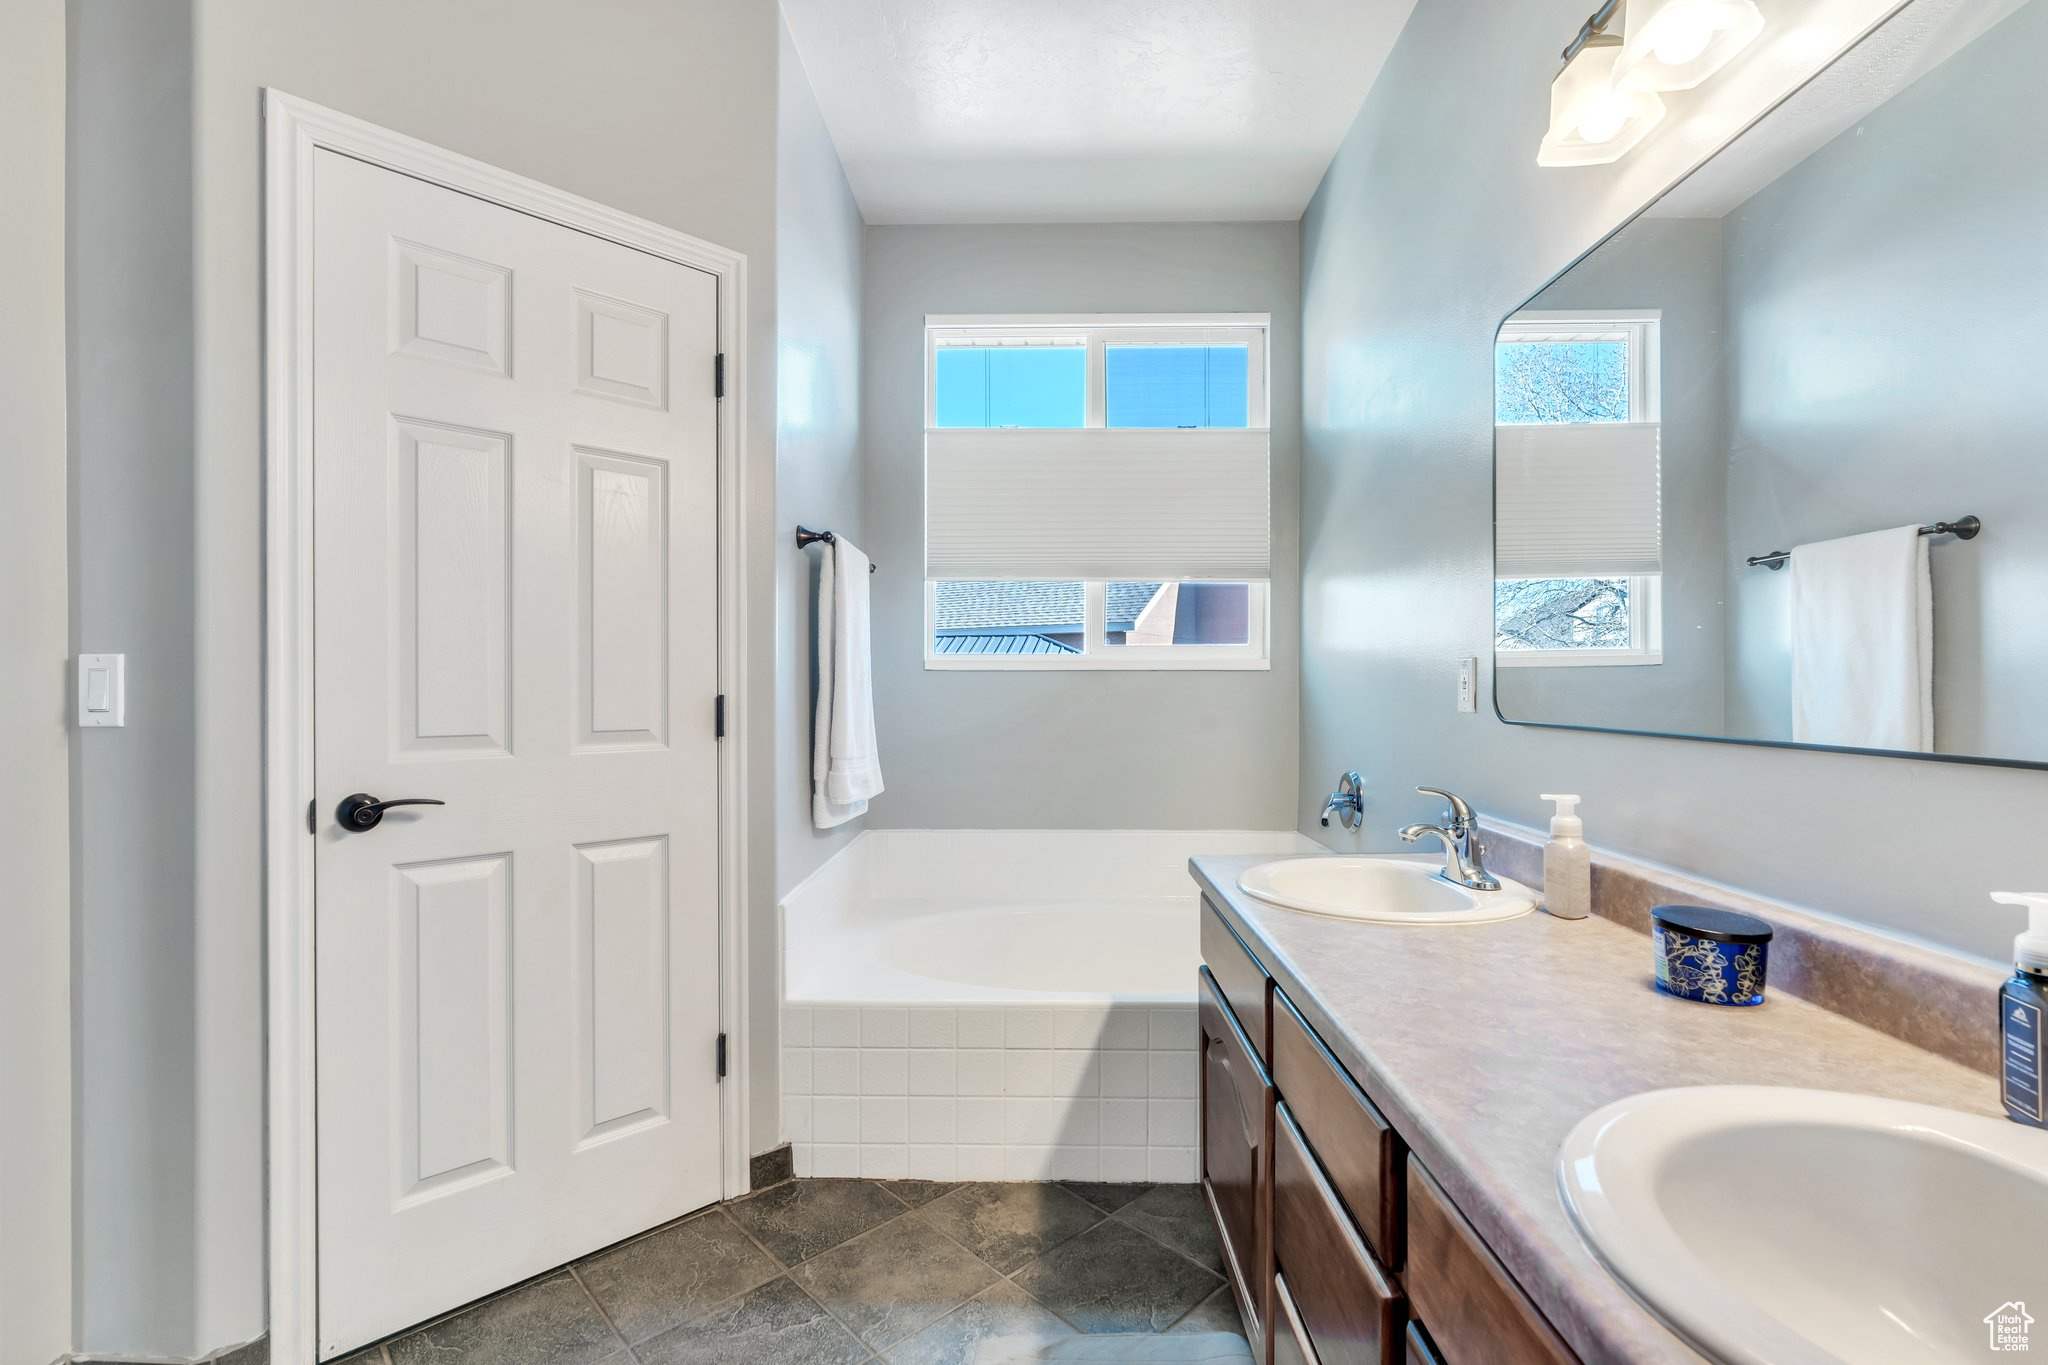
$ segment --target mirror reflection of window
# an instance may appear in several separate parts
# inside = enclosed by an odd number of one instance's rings
[[[1661,526],[1657,376],[1659,317],[1652,311],[1597,315],[1526,311],[1502,326],[1495,350],[1496,424],[1502,429],[1498,495],[1503,526],[1495,588],[1495,648],[1502,667],[1656,664],[1663,660],[1658,606],[1661,593]]]
[[[1576,261],[1510,314],[1496,345],[1496,710],[1505,721],[2048,767],[2048,717],[2040,682],[2048,648],[2048,462],[2041,459],[2041,339],[2048,328],[2048,160],[2048,0],[1914,0]],[[1587,186],[1586,212],[1612,203]]]

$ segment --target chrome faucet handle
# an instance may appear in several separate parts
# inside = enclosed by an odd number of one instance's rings
[[[1468,803],[1462,798],[1446,790],[1423,786],[1417,788],[1418,793],[1442,797],[1448,804],[1447,820],[1452,831],[1464,837],[1476,826],[1476,815]]]
[[[1363,821],[1363,783],[1360,774],[1354,771],[1345,773],[1340,780],[1337,791],[1329,796],[1321,812],[1320,825],[1328,827],[1332,813],[1337,814],[1343,827],[1348,830],[1357,828]]]

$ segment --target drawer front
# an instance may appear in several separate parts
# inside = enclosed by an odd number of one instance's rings
[[[1287,1102],[1277,1108],[1274,1144],[1273,1240],[1275,1249],[1274,1334],[1277,1341],[1289,1320],[1298,1325],[1310,1358],[1326,1365],[1399,1365],[1407,1311],[1401,1295],[1367,1247],[1306,1144]]]
[[[1408,1246],[1405,1285],[1415,1312],[1445,1365],[1562,1365],[1576,1358],[1518,1287],[1429,1174],[1412,1158],[1407,1164]]]
[[[1201,1049],[1199,1116],[1201,1181],[1219,1236],[1227,1268],[1239,1290],[1241,1302],[1251,1306],[1254,1332],[1260,1331],[1267,1312],[1264,1289],[1268,1281],[1265,1192],[1272,1131],[1273,1098],[1270,1083],[1233,1016],[1225,1006],[1207,969],[1201,970],[1198,1012]]]
[[[1222,999],[1234,1013],[1249,1042],[1252,1052],[1264,1063],[1269,1060],[1268,976],[1214,906],[1205,899],[1201,933],[1201,949]]]
[[[1320,1365],[1320,1361],[1284,1276],[1276,1275],[1274,1282],[1274,1302],[1273,1365]]]
[[[1305,1022],[1281,990],[1273,990],[1271,1060],[1273,1082],[1341,1200],[1381,1261],[1397,1271],[1401,1266],[1403,1191],[1401,1168],[1404,1148],[1398,1137]]]
[[[1407,1326],[1405,1365],[1444,1365],[1443,1360],[1421,1323],[1412,1321]]]

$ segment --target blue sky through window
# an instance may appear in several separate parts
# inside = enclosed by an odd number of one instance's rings
[[[1000,427],[1067,428],[1085,424],[1086,349],[1078,346],[1040,346],[1022,347],[956,346],[938,348],[936,359],[935,421],[938,427]]]
[[[1105,349],[1106,423],[1109,427],[1245,427],[1248,423],[1248,348],[1244,346],[1167,346],[1111,345]]]

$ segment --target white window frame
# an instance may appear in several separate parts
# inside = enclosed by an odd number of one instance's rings
[[[1661,309],[1625,309],[1621,310],[1522,310],[1503,323],[1495,342],[1592,341],[1620,337],[1628,342],[1629,422],[1661,422]],[[1628,575],[1631,637],[1629,646],[1546,650],[1493,650],[1497,667],[1602,667],[1659,665],[1663,663],[1663,574]]]
[[[936,428],[936,357],[941,348],[957,345],[1085,345],[1087,353],[1083,427],[1106,427],[1106,350],[1111,344],[1188,345],[1247,345],[1247,430],[1266,431],[1271,427],[1268,385],[1270,314],[1219,314],[927,315],[925,322],[925,418],[927,430]],[[1107,642],[1106,580],[1083,580],[1082,651],[1074,654],[1006,655],[937,654],[936,583],[924,584],[924,668],[933,671],[1260,671],[1270,670],[1269,581],[1249,582],[1246,643],[1227,645],[1110,646]]]

